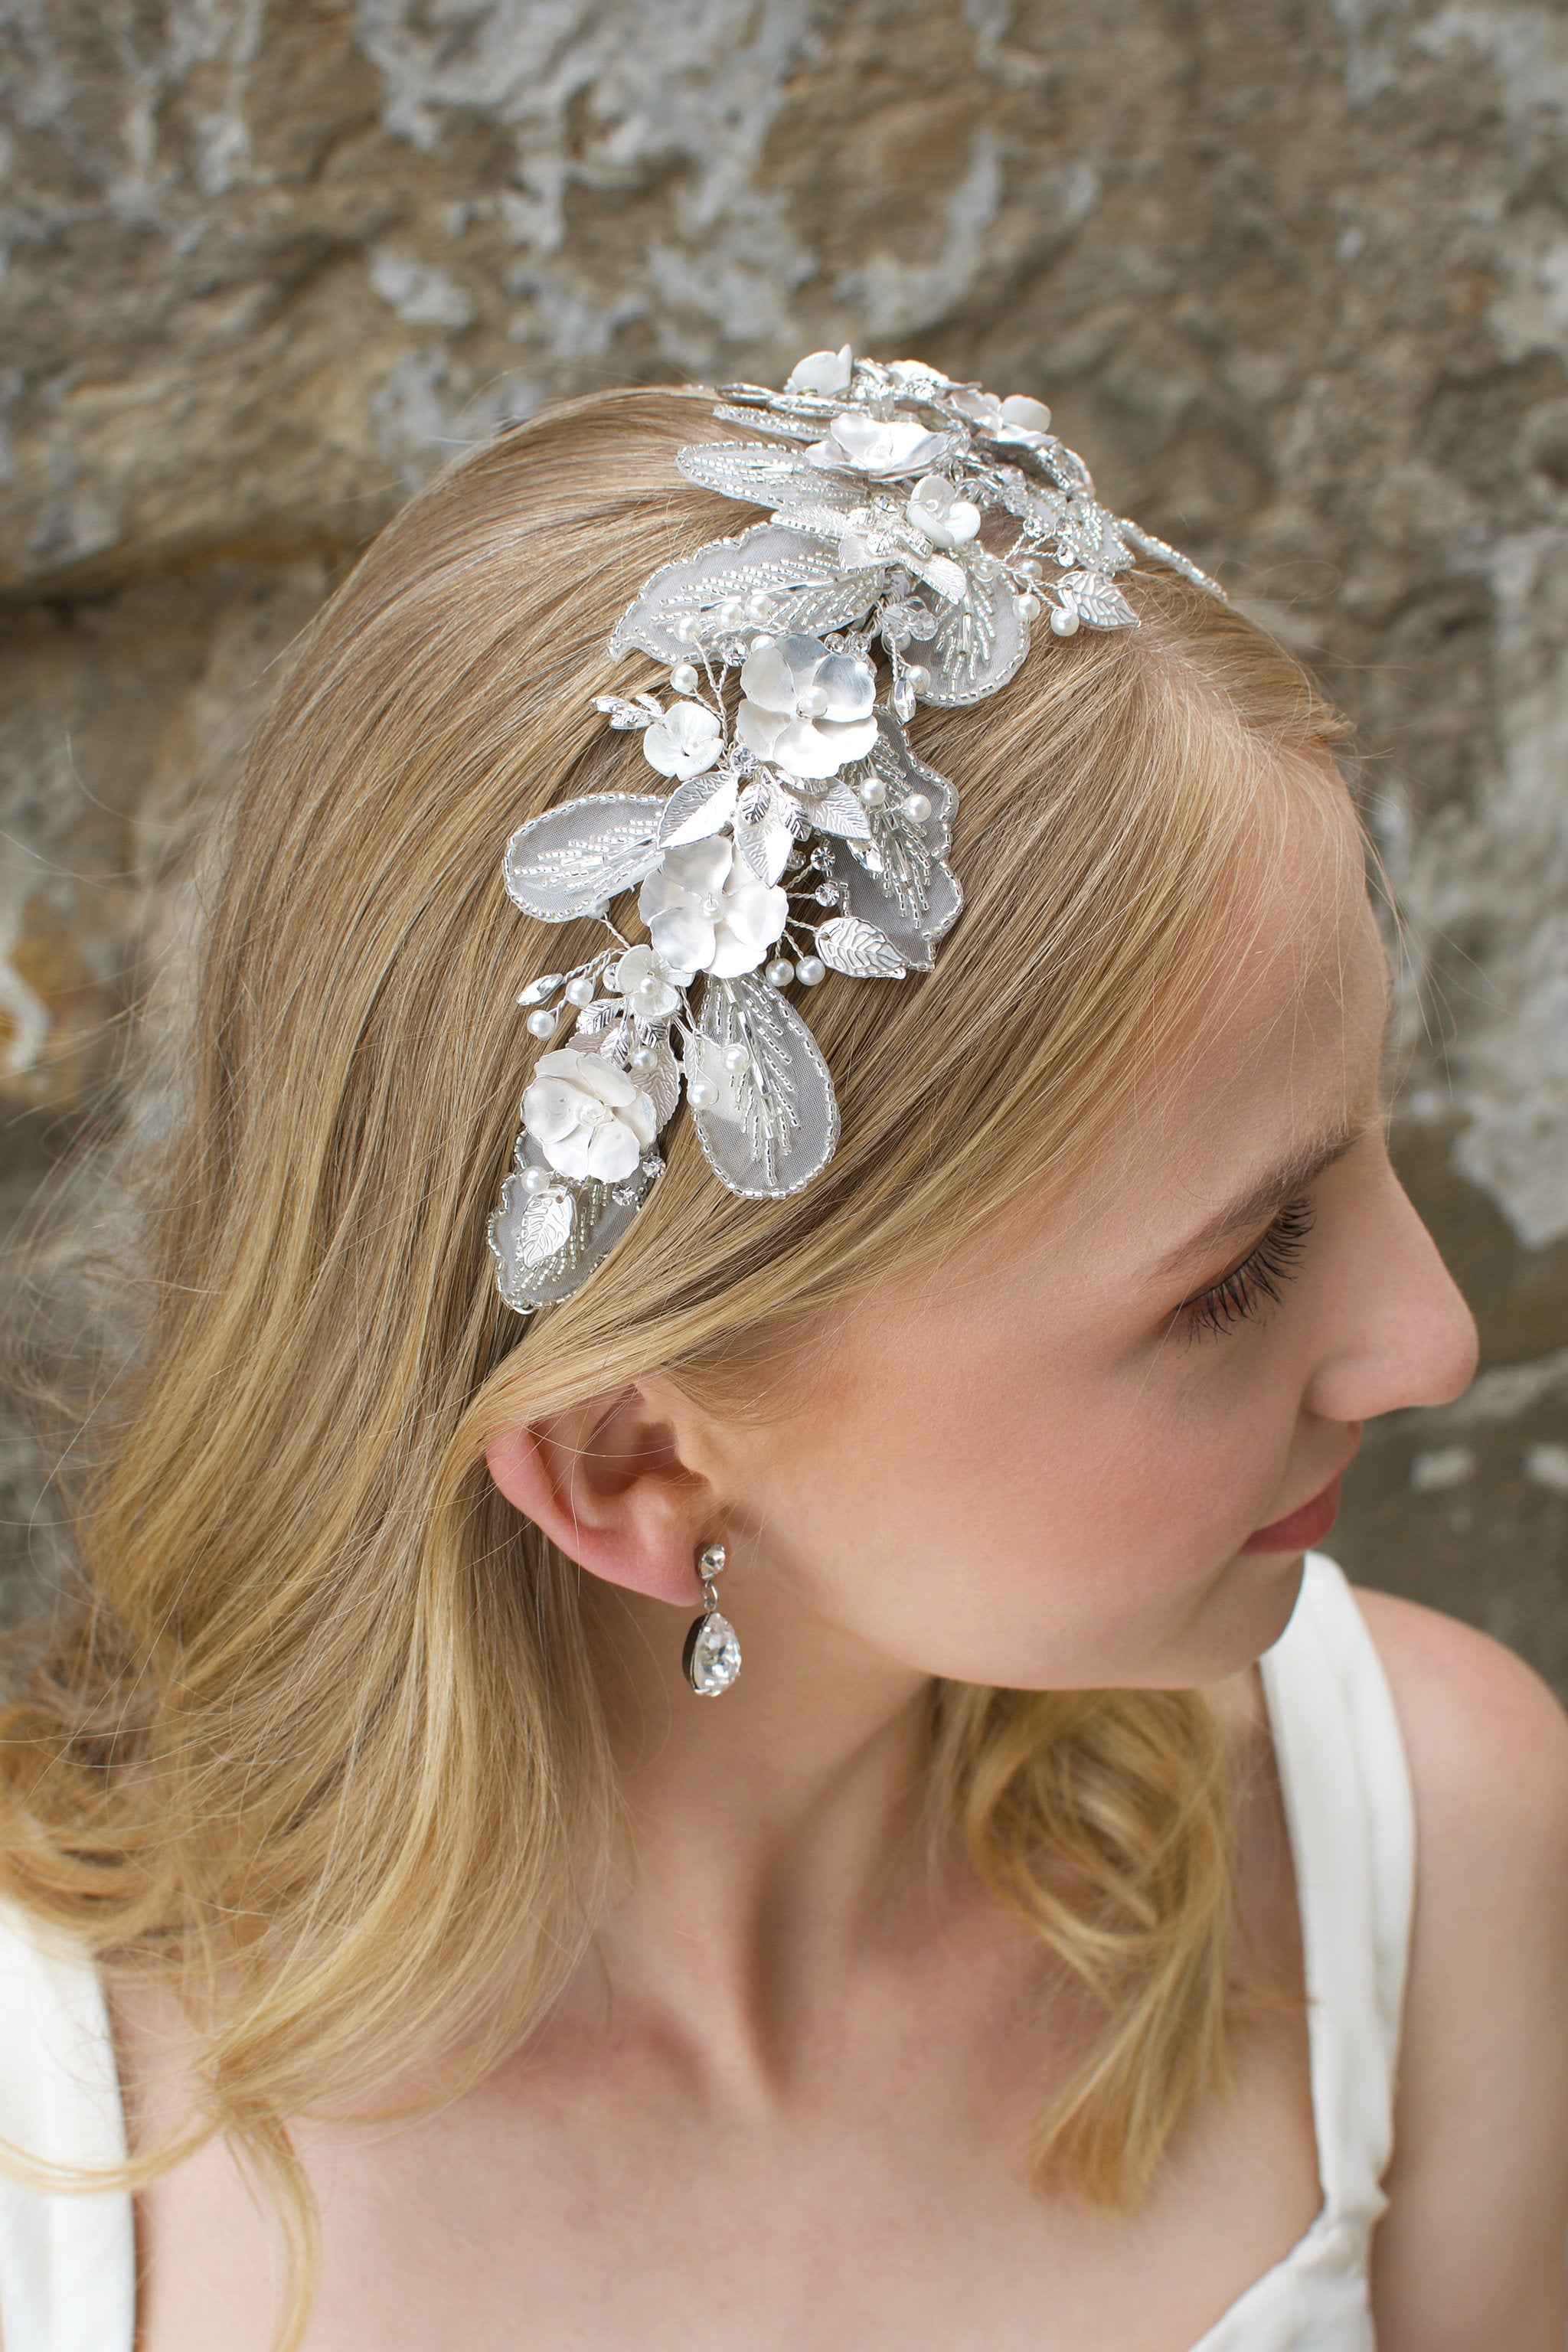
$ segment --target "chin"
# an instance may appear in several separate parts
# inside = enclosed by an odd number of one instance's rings
[[[1243,1671],[1254,1663],[1280,1638],[1293,1613],[1303,1580],[1305,1552],[1289,1554],[1236,1554],[1211,1593],[1210,1609],[1215,1624],[1216,1648],[1224,1651],[1227,1661],[1216,1666],[1215,1680]]]

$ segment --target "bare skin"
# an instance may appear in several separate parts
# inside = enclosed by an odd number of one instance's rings
[[[1237,945],[1239,976],[1181,1083],[1145,1105],[1114,1166],[1034,1231],[893,1283],[823,1334],[782,1415],[764,1423],[715,1419],[659,1377],[491,1446],[496,1484],[581,1563],[609,1685],[637,1853],[586,1963],[531,2047],[478,2090],[416,2126],[301,2134],[324,2211],[324,2273],[309,2352],[1184,2352],[1306,2231],[1321,2203],[1302,2011],[1286,2000],[1238,2031],[1235,2096],[1188,2119],[1146,2207],[1124,2222],[1026,2187],[1020,2143],[1081,2046],[1082,2019],[1026,1939],[958,1865],[929,1887],[910,1833],[923,1695],[931,1674],[1018,1685],[1202,1685],[1228,1714],[1247,1768],[1240,1895],[1263,1970],[1299,1986],[1299,1928],[1288,1846],[1253,1661],[1284,1629],[1300,1584],[1300,1551],[1240,1549],[1331,1481],[1374,1414],[1458,1395],[1475,1368],[1474,1327],[1387,1161],[1379,1099],[1386,972],[1351,848],[1335,859],[1306,825]],[[1425,1611],[1365,1596],[1409,1746],[1421,1824],[1420,1885],[1390,2212],[1377,2231],[1374,2292],[1380,2352],[1562,2352],[1568,2156],[1568,1727],[1543,1685],[1496,1644]],[[266,2352],[269,2295],[266,2231],[226,2155],[211,2147],[140,2200],[144,2297],[138,2352]],[[1224,1213],[1284,1160],[1335,1151],[1303,1190],[1314,1223],[1277,1302],[1216,1333],[1181,1313],[1248,1255],[1302,1178],[1232,1222]],[[678,1663],[698,1546],[721,1534],[731,1549],[723,1598],[747,1649],[742,1681],[718,1704],[693,1701]],[[141,2127],[178,2111],[177,2034],[151,2003],[127,2001],[117,2023]]]

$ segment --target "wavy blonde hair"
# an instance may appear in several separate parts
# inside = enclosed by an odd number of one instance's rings
[[[562,798],[643,781],[636,740],[607,733],[590,699],[613,682],[605,644],[614,620],[658,564],[736,528],[735,509],[681,481],[675,449],[714,434],[707,401],[672,391],[624,391],[567,404],[470,453],[384,531],[307,632],[229,797],[179,1050],[178,1114],[134,1159],[145,1274],[136,1359],[100,1404],[98,1454],[75,1510],[84,1589],[2,1727],[3,1889],[122,1969],[163,1973],[187,2001],[198,2037],[202,2129],[223,2130],[275,2186],[295,2243],[283,2346],[300,2342],[312,2294],[313,2221],[289,2118],[376,2109],[412,2074],[439,2092],[476,2079],[526,2032],[590,1934],[619,1814],[572,1567],[496,1494],[482,1460],[488,1437],[660,1370],[720,1409],[795,1328],[913,1257],[1072,1179],[1125,1115],[1131,1087],[1219,962],[1240,872],[1277,816],[1280,767],[1321,768],[1342,726],[1300,666],[1237,614],[1152,569],[1127,579],[1141,630],[1045,646],[998,698],[918,719],[916,748],[963,787],[954,855],[968,903],[931,977],[897,987],[829,978],[810,1008],[844,1104],[838,1156],[802,1199],[743,1203],[718,1188],[684,1124],[672,1131],[668,1174],[610,1264],[574,1297],[522,1326],[499,1303],[484,1228],[510,1157],[527,1055],[512,999],[534,971],[587,950],[521,919],[502,892],[500,849],[518,822]],[[1106,2203],[1136,2200],[1188,2104],[1223,2080],[1233,1937],[1233,1798],[1225,1738],[1194,1694],[1037,1694],[939,1685],[932,1696],[931,1801],[984,1874],[1092,1995],[1100,2024],[1079,2076],[1041,2126],[1037,2162]],[[152,2178],[181,2150],[142,2154],[127,2178]]]

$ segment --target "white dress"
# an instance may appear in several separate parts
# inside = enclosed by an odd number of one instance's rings
[[[1346,1581],[1331,1560],[1312,1554],[1290,1626],[1261,1666],[1297,1874],[1310,2006],[1310,2069],[1323,2205],[1308,2233],[1206,2332],[1193,2352],[1374,2352],[1368,2284],[1369,2235],[1385,2202],[1379,2182],[1391,2153],[1393,2089],[1413,1897],[1415,1820],[1403,1745],[1380,1662]],[[102,2165],[124,2159],[124,2128],[106,2009],[95,1970],[80,1955],[48,1940],[22,1913],[0,1905],[0,2135],[47,2158]],[[5,2352],[133,2352],[136,2296],[132,2201],[128,2194],[49,2195],[0,2177],[0,2312]]]

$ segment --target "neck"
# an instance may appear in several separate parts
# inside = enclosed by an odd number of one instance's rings
[[[651,2005],[692,2025],[708,2051],[756,2075],[778,2071],[793,2016],[811,2007],[826,1979],[883,1931],[923,1882],[921,1833],[930,1678],[869,1652],[838,1628],[767,1605],[761,1591],[749,1588],[740,1632],[748,1657],[739,1682],[717,1698],[694,1696],[680,1668],[683,1622],[666,1606],[597,1585],[587,1603],[633,1843],[629,1869],[596,1943],[596,1979],[616,1997]]]

